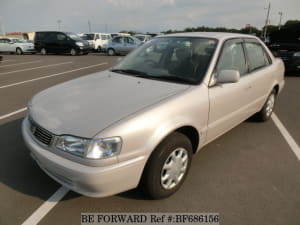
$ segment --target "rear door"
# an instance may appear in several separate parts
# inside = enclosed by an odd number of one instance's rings
[[[249,105],[247,111],[248,114],[251,115],[255,113],[261,109],[269,94],[270,89],[272,88],[271,85],[273,85],[273,80],[274,68],[270,65],[272,64],[271,59],[265,49],[260,42],[255,39],[245,39],[244,46],[245,46],[246,56],[248,60],[249,66],[249,72],[246,78],[250,86],[248,100],[249,98]]]

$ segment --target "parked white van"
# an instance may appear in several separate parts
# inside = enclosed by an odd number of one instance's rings
[[[109,40],[111,39],[111,35],[106,33],[84,33],[86,34],[82,34],[81,37],[82,39],[87,40],[92,48],[93,49],[100,52],[105,50]]]

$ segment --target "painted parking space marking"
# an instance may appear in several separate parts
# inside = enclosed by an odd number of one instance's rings
[[[40,80],[49,78],[62,75],[65,74],[82,70],[91,68],[108,64],[107,62],[103,62],[105,63],[95,64],[90,66],[78,68],[78,69],[71,70],[59,73],[54,74],[41,77],[24,81],[10,84],[2,86],[0,86],[0,89],[2,89],[6,88],[23,84],[33,82]]]
[[[279,130],[282,135],[298,159],[299,161],[300,159],[300,148],[299,146],[287,130],[277,116],[273,113],[271,117],[276,126]]]
[[[5,72],[0,73],[0,75],[5,75],[13,73],[28,71],[38,69],[51,67],[56,66],[68,64],[73,63],[74,62],[70,61],[69,62],[65,62],[61,63],[53,64],[42,66],[37,67],[29,68],[18,70],[13,71]]]
[[[17,61],[12,59],[10,60],[5,60],[1,61],[1,63],[6,62]]]
[[[21,224],[24,225],[34,225],[38,224],[45,215],[69,192],[69,189],[65,187],[61,186],[50,198],[46,201],[28,218]]]
[[[41,60],[34,60],[36,61],[31,61],[27,62],[17,63],[5,65],[0,65],[0,68],[7,67],[17,66],[21,65],[30,64],[41,62],[43,61]]]
[[[0,120],[2,120],[9,117],[22,112],[27,110],[27,107],[20,109],[10,113],[0,116]]]

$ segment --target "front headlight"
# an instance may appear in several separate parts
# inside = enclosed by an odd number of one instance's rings
[[[300,57],[300,52],[295,52],[293,55],[293,56],[298,57]]]
[[[76,42],[76,45],[82,47],[85,45],[81,42]]]
[[[119,154],[119,153],[121,149],[121,138],[117,137],[102,139],[87,139],[70,136],[58,136],[56,140],[55,147],[60,150],[65,151],[78,156],[91,159],[99,159],[106,158]]]

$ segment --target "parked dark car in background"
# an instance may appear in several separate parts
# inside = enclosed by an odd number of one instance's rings
[[[270,38],[270,42],[268,46],[272,52],[275,57],[279,57],[280,58],[284,61],[285,67],[287,72],[292,73],[296,73],[300,76],[300,32],[295,32],[287,31],[284,29],[271,33],[273,34]]]
[[[36,51],[39,52],[43,55],[45,55],[49,53],[68,53],[72,55],[87,54],[91,50],[88,42],[79,37],[77,34],[69,32],[47,31],[41,31],[36,33],[34,41]]]

